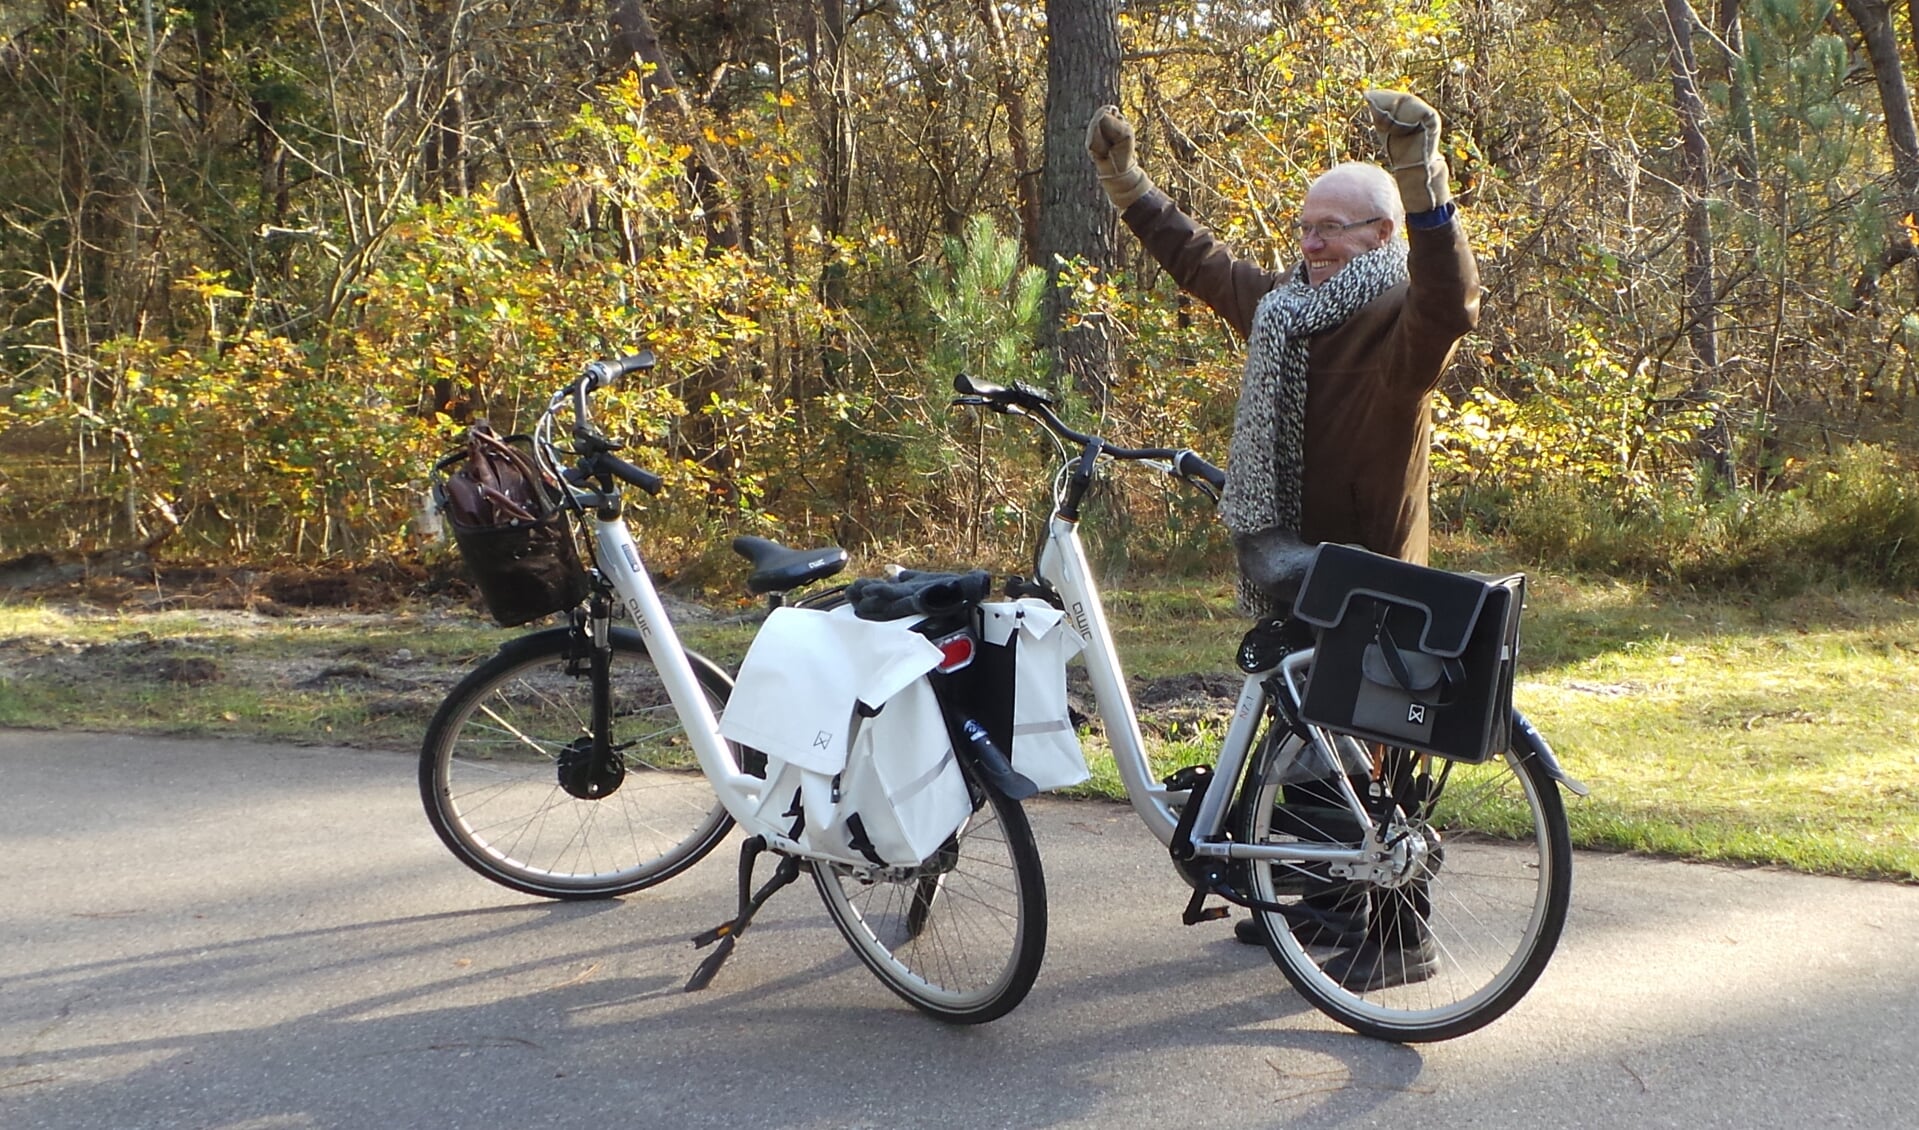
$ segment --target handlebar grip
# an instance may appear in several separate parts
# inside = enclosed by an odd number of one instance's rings
[[[589,478],[602,475],[611,476],[651,494],[657,494],[663,489],[664,481],[660,476],[636,466],[605,451],[598,451],[585,458],[578,469],[580,478]],[[575,476],[570,472],[568,477],[571,481]]]
[[[1002,409],[1008,407],[1053,409],[1058,406],[1057,399],[1048,391],[1019,382],[1005,386],[977,380],[968,374],[961,372],[955,376],[953,383],[954,391],[964,397],[978,397]]]
[[[586,391],[590,391],[610,385],[630,374],[651,369],[658,361],[651,349],[642,349],[638,352],[613,360],[597,360],[589,363],[585,368]]]
[[[1174,468],[1176,473],[1185,477],[1198,477],[1210,484],[1216,490],[1223,490],[1226,483],[1226,475],[1224,471],[1190,450],[1181,450],[1174,459]]]

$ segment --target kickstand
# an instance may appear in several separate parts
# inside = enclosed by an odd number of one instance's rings
[[[1189,926],[1226,917],[1230,914],[1229,908],[1224,906],[1205,906],[1204,902],[1210,892],[1202,890],[1195,890],[1182,915],[1182,923]]]
[[[699,991],[707,986],[733,951],[740,935],[744,932],[759,909],[775,891],[795,881],[799,876],[800,862],[791,856],[783,856],[774,873],[760,890],[750,894],[754,867],[758,857],[766,848],[765,838],[754,836],[742,845],[739,866],[739,911],[734,919],[694,937],[693,943],[697,949],[718,942],[718,948],[706,957],[685,986],[685,992]]]

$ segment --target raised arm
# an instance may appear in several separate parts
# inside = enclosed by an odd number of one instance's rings
[[[1385,153],[1385,166],[1397,183],[1406,214],[1410,282],[1403,339],[1408,350],[1428,360],[1423,365],[1413,356],[1400,368],[1428,388],[1436,385],[1450,352],[1435,346],[1454,342],[1477,326],[1480,290],[1475,260],[1451,200],[1449,167],[1440,149],[1441,119],[1437,111],[1417,96],[1400,91],[1372,90],[1364,95]]]
[[[1145,247],[1183,290],[1215,309],[1242,337],[1248,336],[1257,302],[1283,278],[1282,273],[1266,270],[1253,261],[1235,258],[1210,232],[1180,211],[1166,195],[1158,190],[1135,161],[1134,128],[1111,106],[1097,110],[1087,130],[1087,148],[1106,193]]]

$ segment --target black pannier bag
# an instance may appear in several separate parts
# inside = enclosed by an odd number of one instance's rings
[[[531,441],[523,435],[501,437],[483,420],[469,427],[464,446],[435,464],[432,487],[434,503],[446,519],[462,557],[488,611],[501,626],[517,626],[576,605],[586,597],[590,587],[555,483],[540,470],[531,452]]]
[[[1524,574],[1497,576],[1456,573],[1415,565],[1352,546],[1327,544],[1320,546],[1294,606],[1294,615],[1320,629],[1300,717],[1332,730],[1469,763],[1482,762],[1508,749],[1514,675],[1525,586]]]

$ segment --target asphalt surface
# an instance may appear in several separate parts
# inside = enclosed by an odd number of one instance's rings
[[[1919,889],[1615,856],[1580,855],[1567,936],[1533,994],[1493,1027],[1451,1043],[1406,1048],[1358,1038],[1305,1006],[1262,951],[1232,943],[1227,925],[1180,926],[1184,893],[1156,843],[1123,806],[1046,800],[1033,805],[1051,892],[1051,941],[1038,986],[1013,1015],[981,1028],[949,1029],[909,1009],[856,964],[806,884],[777,896],[709,991],[681,991],[697,960],[688,937],[727,916],[734,842],[665,887],[617,901],[565,905],[522,897],[467,872],[436,841],[418,806],[411,755],[348,750],[0,730],[0,1128],[31,1128],[598,1127],[1688,1127],[1919,1126]]]

